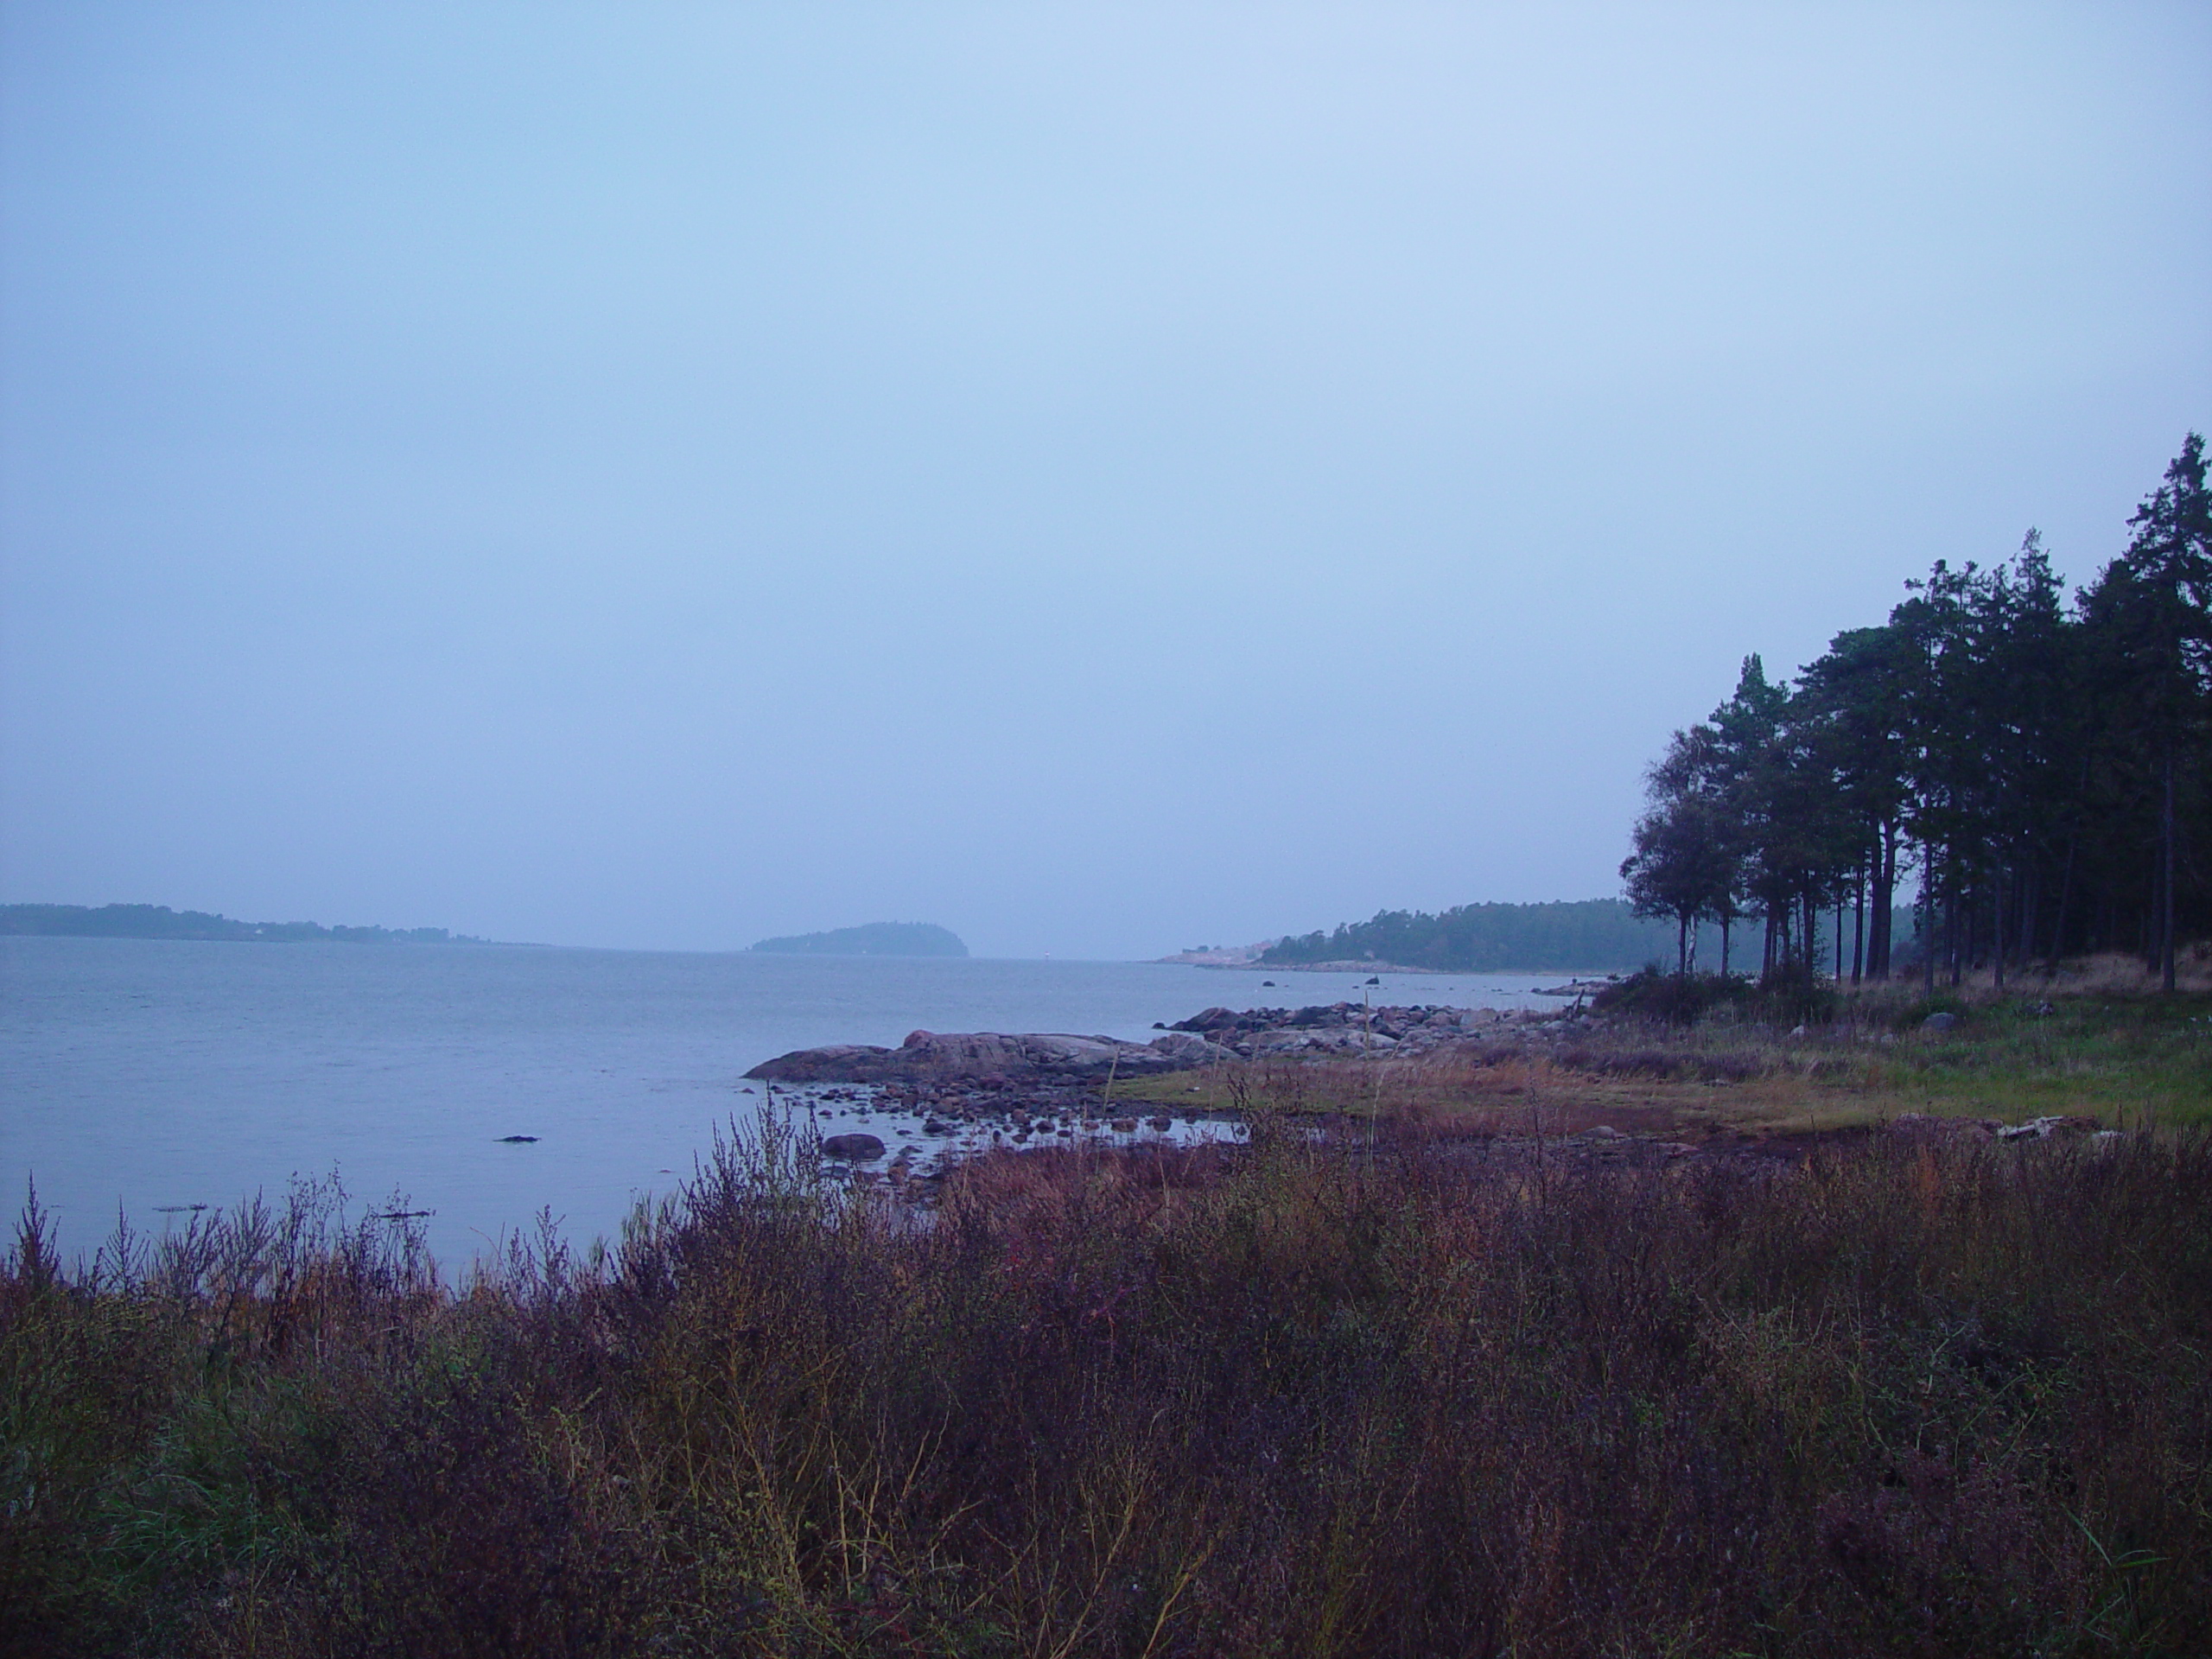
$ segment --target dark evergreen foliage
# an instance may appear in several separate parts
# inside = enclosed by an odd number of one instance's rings
[[[1987,965],[1997,974],[2064,954],[2136,950],[2172,989],[2177,942],[2212,932],[2212,515],[2202,438],[2193,433],[2132,521],[2130,544],[2069,602],[2035,531],[2015,556],[1989,569],[1939,561],[1880,626],[1843,632],[1794,684],[1769,682],[1758,656],[1746,658],[1734,694],[1704,723],[1678,733],[1647,776],[1648,806],[1621,874],[1637,915],[1671,918],[1685,936],[1677,971],[1691,969],[1687,931],[1699,921],[1761,920],[1764,972],[1884,977],[1898,966],[1891,899],[1901,873],[1919,874],[1919,966],[1928,983]]]

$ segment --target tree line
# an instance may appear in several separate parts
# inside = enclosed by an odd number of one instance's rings
[[[1671,944],[1664,930],[1637,918],[1623,899],[1530,904],[1485,903],[1450,907],[1439,913],[1386,909],[1367,921],[1283,938],[1258,957],[1262,965],[1299,966],[1339,961],[1460,971],[1570,971],[1638,968]]]
[[[1938,561],[1879,626],[1841,632],[1795,682],[1770,680],[1757,654],[1745,658],[1735,691],[1707,721],[1677,732],[1646,775],[1646,804],[1621,872],[1635,912],[1675,924],[1677,971],[1694,971],[1698,925],[1719,925],[1724,974],[1738,925],[1758,925],[1761,973],[1885,978],[1915,957],[1928,985],[1986,966],[1996,975],[2082,952],[2132,950],[2172,989],[2179,941],[2212,931],[2212,887],[2205,857],[2212,812],[2212,517],[2202,437],[2193,432],[2131,520],[2127,547],[2070,597],[2033,529],[2014,556],[1989,568]],[[1896,938],[1894,898],[1907,876],[1916,877],[1914,942]],[[1833,969],[1819,925],[1832,912]]]
[[[96,908],[79,906],[22,903],[0,906],[0,935],[109,938],[206,941],[295,943],[298,942],[483,944],[492,942],[439,928],[389,929],[379,926],[322,925],[313,922],[249,923],[212,913],[140,904],[111,904]]]

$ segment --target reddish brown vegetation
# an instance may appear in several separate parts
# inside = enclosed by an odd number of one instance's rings
[[[2212,1648],[2212,1146],[2193,1138],[2017,1149],[1878,1139],[1783,1170],[1686,1159],[1663,1170],[1391,1150],[1351,1157],[1265,1134],[1249,1152],[1021,1154],[966,1169],[931,1219],[818,1186],[803,1146],[775,1135],[732,1149],[597,1266],[544,1241],[456,1294],[440,1290],[400,1230],[336,1227],[311,1196],[285,1217],[231,1218],[168,1251],[59,1274],[31,1230],[0,1281],[0,1637],[21,1651],[208,1653],[1702,1654],[2189,1652]]]

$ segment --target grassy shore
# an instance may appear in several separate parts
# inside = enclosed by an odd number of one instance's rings
[[[1866,1125],[1913,1113],[2018,1121],[2050,1114],[2080,1114],[2118,1128],[2212,1126],[2212,989],[2163,995],[2145,988],[2139,969],[2122,973],[2107,963],[2050,983],[2037,978],[2000,993],[1986,978],[1924,999],[1915,988],[1886,987],[1838,995],[1815,1010],[1764,1006],[1749,992],[1681,1024],[1622,1011],[1559,1030],[1500,1033],[1497,1039],[1402,1060],[1313,1062],[1179,1074],[1116,1084],[1115,1099],[1226,1111],[1255,1091],[1307,1111],[1370,1115],[1440,1133],[1480,1134],[1539,1122],[1576,1128],[1596,1122],[1676,1134],[1799,1132]],[[1926,1029],[1931,1013],[1951,1016],[1948,1029]]]
[[[2212,1142],[2195,1130],[2023,1147],[1873,1135],[1786,1164],[1681,1159],[1661,1167],[1500,1159],[1393,1118],[1357,1156],[1317,1146],[1262,1098],[1250,1148],[995,1154],[960,1171],[928,1214],[823,1181],[804,1130],[775,1123],[718,1149],[683,1194],[587,1261],[549,1237],[450,1291],[401,1220],[353,1213],[327,1188],[64,1269],[29,1217],[0,1276],[0,1646],[51,1654],[1831,1655],[2202,1653],[2212,1645]]]

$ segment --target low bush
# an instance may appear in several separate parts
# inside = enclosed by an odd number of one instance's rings
[[[683,1194],[581,1262],[549,1234],[454,1289],[440,1284],[405,1221],[347,1217],[327,1188],[63,1269],[31,1217],[0,1279],[0,1645],[51,1654],[2096,1654],[2212,1649],[2212,1142],[2190,1135],[2021,1150],[1878,1137],[1789,1169],[1700,1158],[1656,1170],[1494,1160],[1477,1148],[1321,1149],[1264,1116],[1252,1148],[1037,1153],[982,1160],[921,1215],[823,1183],[804,1137],[775,1127],[718,1148]]]
[[[1688,1027],[1716,1018],[1785,1027],[1827,1022],[1836,1016],[1840,993],[1833,981],[1799,966],[1773,969],[1757,981],[1733,975],[1668,973],[1654,964],[1596,993],[1591,1006],[1598,1014],[1624,1015],[1676,1027]]]
[[[1667,973],[1655,963],[1597,992],[1591,1001],[1593,1011],[1602,1014],[1620,1014],[1677,1027],[1691,1026],[1719,1011],[1732,1011],[1743,1017],[1755,1017],[1758,990],[1751,982],[1734,975]]]

